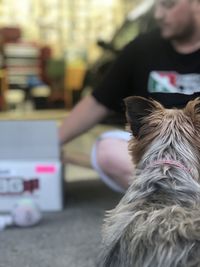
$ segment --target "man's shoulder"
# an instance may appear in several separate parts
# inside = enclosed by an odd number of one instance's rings
[[[129,43],[126,47],[126,49],[133,49],[133,48],[137,49],[141,49],[145,48],[145,49],[149,48],[151,49],[159,46],[165,42],[162,38],[158,29],[156,29],[146,33],[144,33],[140,34]]]

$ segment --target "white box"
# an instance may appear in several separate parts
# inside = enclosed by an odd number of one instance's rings
[[[56,122],[52,121],[0,121],[0,131],[1,135],[0,140],[0,212],[10,211],[18,200],[22,197],[27,195],[32,197],[40,207],[42,211],[58,211],[63,209],[63,178],[62,165],[60,161],[60,153],[58,141]]]

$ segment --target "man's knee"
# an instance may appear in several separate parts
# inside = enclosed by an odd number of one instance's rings
[[[103,139],[99,141],[97,145],[97,160],[99,165],[103,171],[107,171],[109,169],[114,167],[116,160],[115,161],[115,156],[113,154],[113,149],[112,151],[113,146],[113,142],[109,139]]]
[[[130,156],[128,152],[128,143],[124,140],[118,139],[106,138],[101,140],[100,140],[97,145],[97,160],[100,167],[105,173],[113,175],[127,175],[127,176],[131,174],[133,166],[131,162]]]

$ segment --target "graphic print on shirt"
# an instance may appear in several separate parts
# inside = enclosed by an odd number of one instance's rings
[[[152,71],[149,76],[148,87],[148,92],[151,93],[178,93],[187,95],[191,95],[195,93],[200,92],[200,74],[180,74],[176,72],[170,71],[172,72],[162,71]]]

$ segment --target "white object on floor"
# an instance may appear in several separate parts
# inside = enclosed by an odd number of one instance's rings
[[[0,218],[0,231],[4,230],[7,227],[11,226],[28,227],[34,226],[40,222],[42,217],[42,214],[38,206],[33,199],[29,198],[23,198],[18,201],[9,215],[1,215]]]
[[[38,223],[41,219],[42,215],[38,205],[37,205],[33,199],[29,198],[23,198],[19,200],[13,209],[11,214],[12,214],[13,221],[15,225],[22,227],[27,227],[32,226]]]
[[[6,227],[13,225],[13,219],[11,215],[1,215],[0,218],[0,231],[4,230]]]

